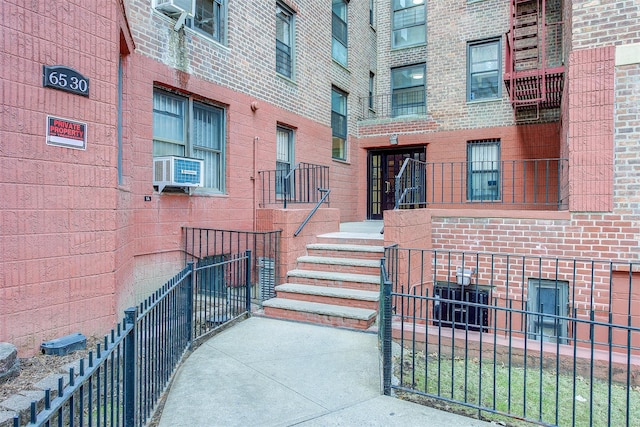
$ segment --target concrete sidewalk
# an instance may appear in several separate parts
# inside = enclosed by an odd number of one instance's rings
[[[326,327],[256,317],[252,317],[213,337],[197,349],[179,369],[168,396],[161,417],[159,427],[192,426],[446,426],[490,426],[488,423],[440,411],[380,394],[380,376],[376,335]]]

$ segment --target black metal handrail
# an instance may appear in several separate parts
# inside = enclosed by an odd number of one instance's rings
[[[294,237],[298,235],[309,221],[325,200],[330,194],[331,190],[329,189],[317,188],[318,192],[323,195],[305,219],[294,233]]]
[[[404,162],[400,171],[395,178],[396,208],[413,208],[437,205],[455,207],[472,203],[474,208],[480,207],[482,203],[498,204],[513,208],[562,209],[568,208],[562,185],[564,175],[568,166],[568,159],[554,158],[493,161],[453,162],[425,162],[408,158]]]
[[[270,205],[282,205],[286,209],[288,204],[294,204],[317,203],[323,196],[317,190],[318,188],[329,189],[329,166],[313,164],[304,162],[298,162],[290,169],[263,170],[258,172],[261,186],[261,199],[260,206],[263,207]]]

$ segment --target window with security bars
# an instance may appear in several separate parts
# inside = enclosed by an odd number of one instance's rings
[[[347,67],[348,28],[347,23],[348,10],[347,8],[347,0],[333,0],[332,5],[332,58],[341,64]]]
[[[276,194],[278,198],[283,198],[290,194],[293,184],[292,179],[287,177],[293,166],[294,155],[293,150],[293,139],[294,133],[292,129],[279,126],[278,125],[276,135]]]
[[[399,48],[423,44],[426,42],[426,9],[425,0],[392,0],[393,17],[392,18],[392,48]]]
[[[293,62],[294,18],[294,13],[283,4],[278,2],[276,8],[276,71],[280,74],[288,78],[292,78],[293,74]]]
[[[489,140],[469,141],[467,144],[467,196],[468,200],[479,201],[494,201],[500,199],[500,140]]]
[[[224,43],[225,34],[226,0],[196,0],[195,9],[195,16],[188,21],[188,25],[193,29],[221,43]]]
[[[178,95],[161,89],[155,89],[153,96],[153,157],[173,155],[200,159],[204,160],[204,189],[217,192],[223,192],[225,188],[225,145],[224,141],[225,129],[225,109],[194,100],[190,97]]]
[[[340,160],[346,160],[347,121],[347,94],[344,92],[334,87],[332,90],[332,112],[331,116],[332,134],[332,158]]]
[[[422,115],[426,114],[425,64],[419,64],[405,67],[391,69],[392,102],[392,114],[394,117],[411,115]]]

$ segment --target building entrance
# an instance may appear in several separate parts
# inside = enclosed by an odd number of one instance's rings
[[[410,158],[421,161],[426,161],[426,156],[425,147],[410,147],[399,149],[370,150],[368,154],[368,187],[367,194],[368,203],[367,218],[374,220],[383,218],[383,211],[395,208],[395,177],[399,173],[403,163],[406,158]]]

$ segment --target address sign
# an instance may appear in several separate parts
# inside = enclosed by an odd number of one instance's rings
[[[43,68],[43,86],[57,89],[84,96],[89,96],[89,79],[85,77],[75,70],[71,68],[63,66],[45,66]]]

